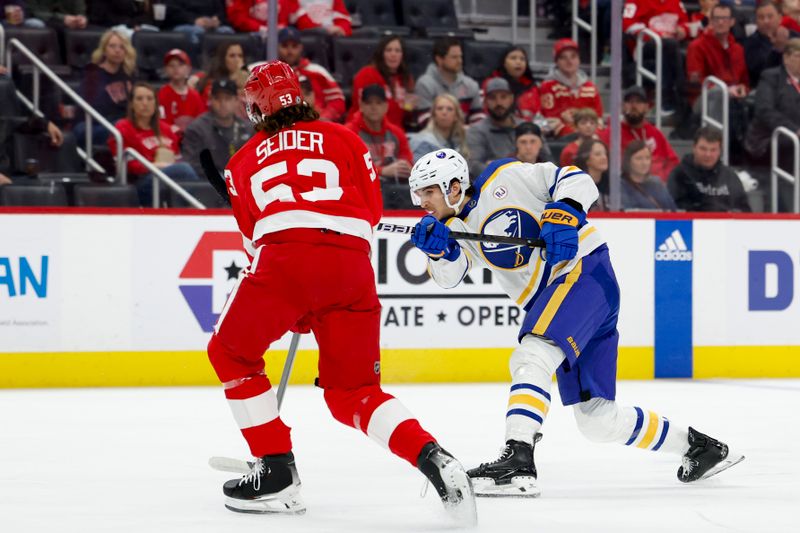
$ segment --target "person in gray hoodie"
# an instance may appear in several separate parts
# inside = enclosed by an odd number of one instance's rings
[[[469,151],[469,168],[471,176],[478,176],[492,160],[507,157],[515,152],[515,128],[522,120],[514,115],[515,105],[515,98],[507,80],[497,77],[489,80],[486,84],[486,107],[488,115],[470,127],[467,132],[467,144]]]
[[[417,81],[414,92],[416,96],[415,110],[420,127],[424,126],[430,118],[431,111],[435,97],[442,93],[449,93],[456,97],[469,124],[483,118],[482,107],[482,101],[479,84],[472,78],[463,73],[463,50],[459,40],[447,36],[434,42],[433,51],[433,62],[428,66],[426,71]]]

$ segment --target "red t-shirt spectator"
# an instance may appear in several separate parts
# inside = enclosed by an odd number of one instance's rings
[[[404,128],[405,108],[405,102],[408,92],[399,75],[395,74],[390,77],[391,89],[377,68],[372,65],[367,65],[357,72],[353,80],[352,91],[352,104],[347,115],[347,120],[351,121],[360,108],[358,104],[361,100],[361,91],[366,87],[372,85],[379,85],[385,88],[388,106],[387,117],[390,123],[400,128]]]
[[[689,44],[687,51],[686,64],[687,77],[691,81],[702,82],[707,76],[714,76],[720,79],[730,86],[743,84],[749,93],[750,88],[748,71],[743,48],[729,32],[727,39],[727,48],[724,48],[711,29],[709,28]],[[687,92],[692,105],[700,92],[699,87],[690,86]]]
[[[267,27],[269,0],[226,0],[226,11],[228,19],[232,27],[240,32],[257,32]],[[289,24],[289,14],[292,12],[291,5],[292,0],[278,0],[278,27],[283,28]]]
[[[311,83],[315,99],[315,109],[319,112],[322,119],[332,121],[338,121],[345,115],[345,99],[342,91],[338,84],[327,70],[322,66],[312,62],[307,58],[303,58],[300,62],[294,69],[298,75],[304,75]]]
[[[382,167],[390,164],[397,160],[404,160],[413,165],[413,155],[411,151],[404,131],[390,123],[385,116],[380,131],[371,131],[359,113],[351,121],[346,124],[347,128],[356,133],[367,146],[377,173],[381,175]]]
[[[351,18],[343,0],[289,0],[289,22],[301,30],[323,27],[327,29],[332,26],[340,27],[344,36],[352,36]]]
[[[629,143],[638,139],[644,141],[650,149],[652,154],[651,174],[660,177],[662,181],[666,182],[672,169],[680,163],[679,159],[672,147],[662,132],[651,123],[644,121],[638,128],[634,128],[625,121],[621,121],[620,127],[621,133],[621,144],[620,149],[622,153]],[[610,128],[606,129],[597,132],[600,139],[608,145],[610,141]]]
[[[641,29],[647,28],[664,37],[675,38],[675,33],[678,27],[682,27],[685,33],[689,34],[688,24],[689,20],[688,15],[680,0],[626,0],[623,10],[623,32],[634,34],[638,33]]]
[[[195,118],[207,110],[207,106],[204,100],[195,89],[188,86],[185,94],[179,94],[170,84],[162,86],[158,93],[158,98],[162,119],[171,125],[175,125],[182,131]]]
[[[781,26],[785,27],[790,30],[796,32],[800,33],[800,23],[793,18],[787,15],[784,15],[781,21]]]
[[[128,118],[123,118],[114,125],[121,132],[124,148],[134,148],[150,161],[155,162],[156,150],[161,147],[171,150],[177,158],[180,153],[178,139],[169,124],[163,120],[159,121],[160,136],[156,136],[154,130],[137,128]],[[131,159],[128,163],[128,173],[132,175],[147,175],[150,171],[137,160]],[[116,139],[111,135],[107,141],[112,153],[116,153]]]
[[[584,81],[574,91],[559,81],[554,79],[544,80],[539,89],[539,95],[541,102],[541,114],[547,118],[558,118],[565,124],[555,134],[560,137],[574,132],[574,128],[570,121],[565,120],[564,113],[569,110],[573,110],[581,108],[593,108],[597,113],[598,117],[603,117],[603,108],[600,94],[595,85],[589,80]]]

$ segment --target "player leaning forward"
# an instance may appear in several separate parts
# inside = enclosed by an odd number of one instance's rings
[[[365,144],[345,127],[320,120],[317,112],[303,100],[297,77],[287,64],[274,60],[254,69],[244,87],[248,111],[258,133],[233,156],[224,172],[234,213],[252,261],[230,295],[207,349],[237,423],[256,461],[250,474],[224,484],[227,508],[247,512],[301,512],[306,510],[298,493],[300,484],[292,452],[290,430],[279,417],[275,392],[265,372],[264,351],[288,331],[309,328],[319,344],[319,383],[331,413],[338,421],[360,430],[420,470],[432,482],[449,512],[462,521],[475,522],[475,505],[470,481],[461,464],[441,448],[402,404],[380,388],[380,309],[369,254],[373,228],[383,214],[380,187]]]
[[[552,375],[556,372],[562,404],[572,406],[581,433],[595,442],[611,442],[683,456],[677,478],[689,482],[708,477],[742,460],[724,444],[691,428],[678,427],[650,410],[619,405],[615,401],[619,290],[609,258],[609,250],[596,229],[586,221],[586,211],[599,196],[592,178],[576,167],[555,167],[552,163],[530,164],[508,158],[492,163],[470,187],[466,161],[456,152],[448,149],[425,154],[413,167],[409,182],[415,202],[429,212],[415,227],[412,242],[429,256],[429,271],[435,282],[446,289],[458,285],[474,265],[492,269],[504,291],[526,311],[517,346],[509,359],[512,379],[506,416],[506,446],[499,459],[469,471],[477,495],[538,496],[533,456],[535,439],[549,410]],[[524,247],[471,242],[459,243],[449,237],[450,230],[531,238],[539,237],[547,244],[543,252]]]

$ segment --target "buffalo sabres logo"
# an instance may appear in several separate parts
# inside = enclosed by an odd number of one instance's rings
[[[444,159],[446,157],[446,153],[443,151],[441,151],[436,154],[436,157],[440,159]]]
[[[481,234],[531,238],[537,238],[539,234],[539,226],[533,215],[528,212],[518,208],[504,208],[490,214],[482,224]],[[488,263],[497,268],[507,270],[515,270],[528,265],[533,249],[525,246],[497,243],[480,243],[480,250]]]

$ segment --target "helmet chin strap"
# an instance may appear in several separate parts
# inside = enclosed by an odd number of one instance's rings
[[[455,205],[451,204],[449,198],[449,188],[445,196],[445,202],[448,207],[455,210],[455,215],[459,214],[463,206],[464,202],[466,198],[465,190],[462,186],[460,193],[460,197],[458,201],[457,201]]]

